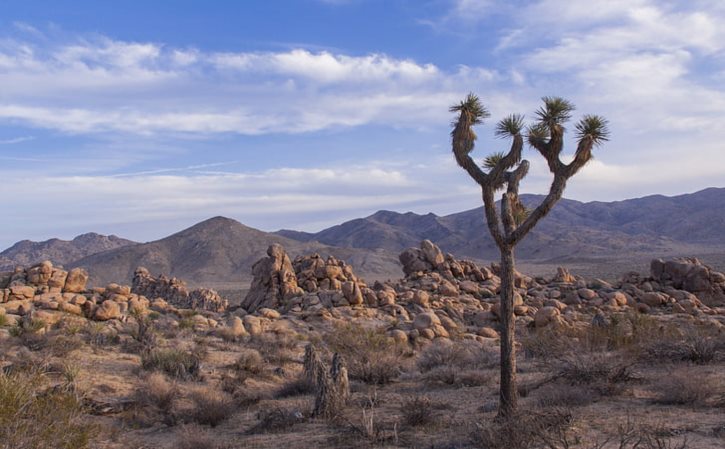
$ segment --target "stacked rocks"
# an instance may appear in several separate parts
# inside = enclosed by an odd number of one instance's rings
[[[176,278],[169,278],[163,275],[154,278],[147,269],[143,267],[138,267],[135,272],[132,284],[131,291],[135,294],[155,299],[160,298],[177,308],[181,308],[199,310],[206,310],[216,312],[223,312],[228,306],[228,301],[224,299],[214,290],[203,288],[190,291],[187,287],[185,282]]]

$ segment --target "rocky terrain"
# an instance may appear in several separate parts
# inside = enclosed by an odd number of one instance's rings
[[[236,298],[249,287],[252,264],[262,256],[269,245],[279,243],[294,257],[315,252],[345,260],[354,266],[361,277],[371,281],[396,277],[401,270],[396,254],[424,239],[429,239],[447,252],[485,264],[499,256],[482,224],[482,210],[475,209],[445,217],[381,211],[369,217],[350,221],[314,234],[295,231],[263,232],[227,218],[215,217],[160,240],[139,245],[117,237],[86,234],[68,242],[55,239],[44,242],[21,242],[0,253],[0,270],[10,270],[17,266],[27,266],[46,260],[71,268],[80,267],[89,270],[91,285],[102,286],[112,282],[131,282],[136,267],[145,266],[152,271],[182,278],[191,285],[212,287],[235,292]],[[725,225],[725,189],[711,188],[692,194],[673,197],[655,196],[610,203],[563,200],[517,249],[517,257],[521,266],[532,275],[544,275],[565,264],[588,276],[614,280],[625,270],[646,270],[651,258],[696,255],[721,270],[725,270],[725,244],[722,236]],[[523,201],[530,204],[540,200],[537,196],[523,195]]]
[[[217,292],[204,288],[190,289],[183,281],[152,269],[136,267],[131,283],[89,287],[89,273],[82,268],[62,269],[48,261],[0,274],[0,341],[2,345],[0,385],[0,441],[7,447],[50,447],[48,440],[66,447],[133,448],[341,447],[600,448],[722,447],[725,435],[725,275],[693,258],[651,260],[649,273],[624,272],[617,282],[582,277],[561,268],[545,277],[517,273],[515,307],[523,414],[509,423],[496,422],[499,280],[497,264],[483,265],[449,255],[428,239],[399,253],[403,278],[368,283],[356,274],[355,266],[335,256],[316,253],[290,257],[285,246],[273,242],[253,265],[251,288],[240,305],[232,305]]]

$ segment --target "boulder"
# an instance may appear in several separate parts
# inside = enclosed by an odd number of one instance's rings
[[[263,307],[275,309],[286,306],[289,299],[304,294],[304,290],[297,285],[297,278],[292,263],[281,245],[273,244],[267,250],[267,257],[261,259],[254,264],[252,268],[253,280],[250,290],[243,301],[242,306],[249,313]]]
[[[560,312],[558,308],[550,306],[546,306],[541,308],[535,313],[534,318],[534,323],[537,328],[544,327],[552,323],[555,323],[559,321]]]
[[[109,320],[121,318],[121,309],[118,303],[114,301],[110,300],[106,300],[96,309],[94,315],[94,319],[98,321],[105,321]]]
[[[84,269],[80,268],[73,268],[68,273],[62,291],[70,293],[80,293],[85,291],[88,278],[88,273]]]

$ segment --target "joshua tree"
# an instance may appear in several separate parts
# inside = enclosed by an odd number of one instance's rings
[[[475,94],[469,94],[465,100],[449,109],[459,115],[453,124],[452,137],[452,149],[457,162],[481,188],[487,226],[501,254],[500,320],[501,324],[501,368],[499,416],[503,418],[510,417],[517,407],[516,368],[514,341],[515,328],[514,307],[514,248],[551,209],[562,196],[568,179],[578,172],[592,157],[592,149],[608,139],[607,120],[597,115],[585,115],[575,126],[578,145],[572,161],[566,164],[559,159],[563,149],[564,125],[571,117],[574,105],[566,100],[556,97],[543,97],[544,106],[535,112],[536,122],[524,129],[524,116],[513,114],[503,119],[497,124],[495,132],[497,137],[514,139],[508,153],[495,153],[487,157],[479,167],[470,156],[477,138],[472,126],[481,124],[490,114]],[[529,170],[529,162],[522,159],[524,139],[544,157],[553,176],[553,182],[545,199],[531,212],[519,201],[519,184]],[[505,189],[501,199],[500,221],[497,213],[494,196],[499,189]]]

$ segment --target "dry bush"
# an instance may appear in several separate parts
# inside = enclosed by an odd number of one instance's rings
[[[150,371],[161,371],[174,378],[185,380],[198,380],[201,376],[201,366],[202,356],[195,351],[187,351],[176,349],[154,349],[141,354],[141,364],[143,369]]]
[[[481,345],[474,341],[453,341],[438,339],[432,344],[426,347],[421,353],[416,362],[418,369],[422,372],[426,372],[439,367],[443,366],[466,369],[489,368],[495,366],[498,362],[498,355],[488,350]]]
[[[258,351],[253,349],[244,349],[242,351],[232,367],[237,373],[248,375],[256,375],[258,376],[266,373],[265,363],[262,357]]]
[[[576,336],[570,335],[560,328],[551,326],[540,329],[530,330],[517,338],[522,347],[522,352],[526,358],[535,358],[548,359],[558,357],[564,354],[570,353],[575,347]]]
[[[202,425],[207,425],[215,427],[230,417],[236,410],[236,404],[232,397],[223,392],[215,390],[209,387],[205,387],[192,392],[190,398],[195,405],[190,412],[190,418],[195,422]]]
[[[489,422],[478,424],[471,436],[473,447],[487,449],[530,449],[544,447],[553,449],[573,447],[575,439],[571,434],[571,428],[573,424],[573,415],[566,409],[553,408],[543,413],[528,411],[519,411],[516,415],[504,420]]]
[[[50,388],[44,391],[39,390],[46,384],[45,376],[37,373],[18,372],[10,375],[0,374],[0,448],[5,449],[32,448],[57,448],[78,449],[87,448],[97,429],[84,419],[82,405],[77,395],[62,388]]]
[[[347,363],[350,378],[370,384],[382,385],[389,383],[398,377],[402,371],[405,348],[402,347],[386,335],[384,329],[370,329],[350,323],[345,325],[338,326],[331,332],[325,335],[324,339],[330,350],[343,356]]]
[[[693,370],[680,370],[669,374],[658,380],[654,387],[657,396],[655,399],[655,403],[666,405],[679,405],[700,406],[705,405],[708,399],[716,397],[721,394],[719,382],[715,377],[704,375]]]
[[[179,397],[180,393],[178,387],[175,383],[168,380],[165,375],[158,373],[152,373],[144,379],[141,386],[136,394],[137,401],[143,405],[155,408],[164,418],[164,422],[172,426],[175,421],[173,412],[175,404]]]
[[[440,366],[423,374],[422,378],[425,383],[431,386],[439,385],[452,386],[458,388],[488,385],[496,376],[486,372],[478,370],[462,370],[458,368],[445,366]]]
[[[133,339],[135,348],[138,351],[146,351],[156,347],[158,338],[156,330],[152,319],[148,315],[144,316],[142,312],[136,311],[131,313],[135,321],[135,326],[131,329],[130,334]]]
[[[427,396],[417,396],[406,400],[401,405],[400,410],[403,420],[404,425],[413,427],[418,426],[430,425],[434,423],[436,418],[432,401]]]
[[[606,354],[599,354],[579,353],[575,352],[556,360],[555,365],[556,372],[553,377],[563,380],[572,385],[603,385],[610,384],[614,385],[639,380],[639,376],[634,373],[633,368],[633,364]]]
[[[277,407],[272,409],[259,411],[257,415],[259,422],[245,433],[249,434],[276,433],[286,431],[290,431],[293,426],[306,420],[305,414],[299,410],[294,408],[283,408]]]
[[[542,408],[555,407],[576,407],[585,406],[595,402],[598,396],[598,392],[586,387],[577,385],[563,385],[560,383],[549,383],[538,390],[535,397],[537,406]]]
[[[251,337],[245,346],[257,350],[265,362],[270,364],[283,365],[297,360],[296,351],[300,341],[287,333],[276,333],[266,332]]]
[[[88,322],[83,331],[85,335],[86,342],[95,348],[101,348],[117,344],[120,342],[120,338],[117,332],[104,324],[99,322]]]
[[[626,422],[618,424],[617,437],[613,442],[618,449],[686,449],[690,447],[686,437],[677,440],[673,440],[668,429],[661,425],[645,425],[635,420],[628,416]]]
[[[643,345],[641,353],[641,357],[645,360],[651,362],[676,361],[687,362],[702,365],[712,363],[721,358],[723,354],[722,343],[716,338],[703,335],[699,335],[692,330],[683,336],[671,336],[667,338],[655,340]]]

